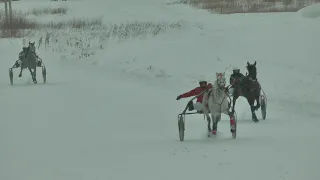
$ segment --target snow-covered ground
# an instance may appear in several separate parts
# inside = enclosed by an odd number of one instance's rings
[[[38,51],[39,56],[43,58],[47,68],[47,83],[43,85],[40,71],[38,75],[39,84],[33,85],[29,72],[25,70],[22,79],[17,78],[18,70],[15,71],[14,86],[9,85],[8,68],[12,66],[22,47],[22,39],[0,39],[1,68],[0,85],[1,94],[0,109],[1,118],[0,125],[0,180],[100,180],[147,179],[154,180],[173,179],[186,180],[203,179],[274,180],[278,179],[299,180],[305,179],[316,180],[320,179],[318,168],[320,144],[318,132],[320,111],[319,84],[320,73],[319,69],[320,18],[307,18],[305,11],[294,13],[217,15],[182,5],[166,5],[166,1],[154,0],[118,0],[92,1],[52,2],[28,1],[13,2],[13,6],[25,11],[34,7],[65,6],[71,8],[67,15],[31,17],[39,21],[52,20],[57,21],[75,17],[102,17],[104,24],[131,23],[137,21],[142,23],[149,22],[159,27],[165,27],[157,35],[140,38],[132,37],[120,40],[116,38],[104,40],[101,36],[85,30],[76,32],[70,29],[56,31],[51,40],[51,47],[46,50],[43,45]],[[216,72],[222,71],[230,65],[240,67],[244,74],[247,61],[252,62],[257,61],[258,78],[268,97],[267,119],[256,124],[251,121],[250,107],[242,97],[238,100],[236,109],[238,116],[238,130],[237,139],[232,139],[229,130],[229,122],[225,115],[220,123],[217,138],[206,138],[206,122],[201,115],[187,117],[186,122],[185,142],[180,142],[178,137],[177,116],[185,106],[188,99],[176,101],[176,96],[197,86],[197,79],[203,77],[212,82]],[[79,50],[65,40],[75,38],[86,39],[89,35],[93,40],[87,42],[92,55],[86,58],[78,58]],[[45,29],[31,35],[28,39],[36,41],[49,30]],[[261,120],[260,109],[257,114]],[[230,77],[231,69],[226,72]]]

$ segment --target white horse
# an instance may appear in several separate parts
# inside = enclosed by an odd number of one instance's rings
[[[203,99],[204,109],[203,111],[207,119],[208,123],[208,136],[210,136],[210,132],[211,133],[215,135],[217,130],[217,125],[218,123],[221,119],[221,113],[228,115],[230,118],[230,122],[233,129],[236,127],[232,126],[235,124],[233,115],[229,112],[230,107],[227,94],[225,90],[226,82],[225,73],[216,73],[216,79],[212,88],[208,89],[208,91],[204,93]],[[213,125],[212,126],[212,130],[210,124],[212,118]],[[211,117],[210,119],[209,112],[211,113]]]

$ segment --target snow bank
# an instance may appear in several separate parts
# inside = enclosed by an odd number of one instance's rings
[[[308,18],[316,18],[320,17],[320,3],[318,3],[307,7],[300,10],[299,11],[303,17]]]

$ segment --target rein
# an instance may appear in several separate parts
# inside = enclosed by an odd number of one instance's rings
[[[229,110],[231,107],[231,98],[228,93],[227,93],[219,88],[218,88],[214,90],[217,90],[222,91],[226,96],[223,98],[221,102],[221,103],[216,102],[214,98],[214,95],[212,95],[211,94],[213,90],[210,90],[208,93],[208,100],[210,96],[212,96],[213,100],[213,101],[215,104],[220,106],[220,113],[222,108],[222,106],[221,108],[223,102],[226,98],[227,97],[229,99],[228,106]]]
[[[214,95],[211,95],[211,94],[213,90],[210,90],[208,94],[208,97],[211,96],[213,97],[213,102],[218,105],[221,106],[223,101],[224,101],[226,97],[223,98],[221,102],[221,103],[216,102],[214,99]],[[217,90],[222,91],[224,93],[228,96],[227,93],[226,93],[222,90],[220,88],[218,88],[214,90]]]

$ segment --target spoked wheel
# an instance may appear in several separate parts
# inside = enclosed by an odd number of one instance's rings
[[[262,119],[265,120],[266,118],[266,111],[267,105],[265,96],[261,95],[260,98],[261,109]]]
[[[42,70],[43,82],[46,83],[46,69],[44,65],[42,68]]]
[[[183,141],[184,140],[184,136],[185,124],[184,117],[181,115],[179,115],[178,118],[178,125],[179,133],[180,141]]]
[[[12,68],[9,68],[9,76],[11,85],[13,85],[13,72]]]
[[[237,131],[237,115],[235,111],[234,114],[234,115],[230,117],[230,130],[232,134],[232,138],[235,139],[236,139]]]

